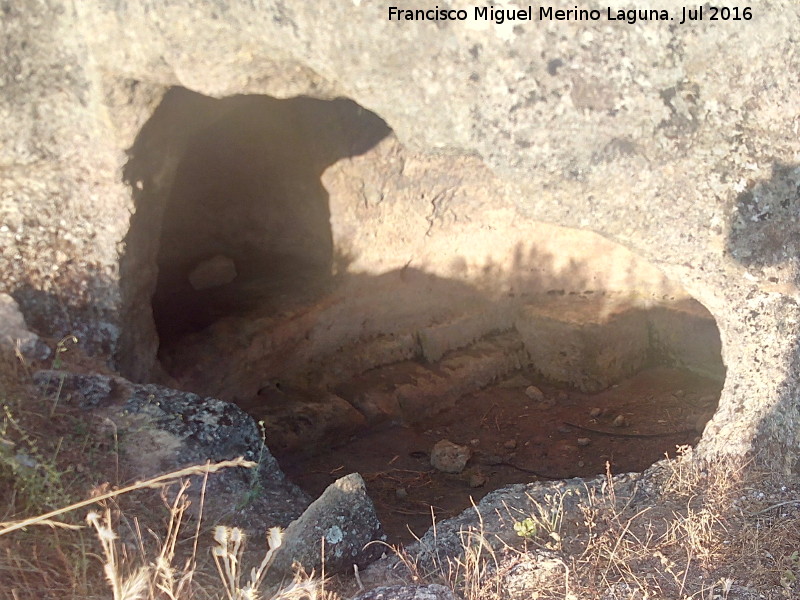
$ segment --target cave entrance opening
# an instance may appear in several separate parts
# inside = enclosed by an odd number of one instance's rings
[[[159,357],[167,357],[183,338],[228,317],[252,312],[278,314],[318,297],[330,287],[334,257],[327,192],[319,180],[324,170],[337,160],[362,153],[390,132],[383,120],[348,99],[323,100],[307,97],[280,99],[262,95],[240,95],[217,99],[177,87],[169,89],[131,147],[124,175],[133,190],[135,208],[121,265],[127,331],[123,333],[121,367],[136,379],[147,379],[147,367],[142,367],[142,332],[154,327]]]
[[[430,159],[409,156],[381,119],[349,100],[239,96],[217,100],[178,88],[169,91],[133,146],[126,172],[136,203],[121,273],[128,314],[128,365],[154,348],[141,338],[150,327],[167,380],[184,389],[234,402],[263,423],[267,444],[291,478],[314,496],[342,474],[361,472],[392,541],[404,541],[430,527],[431,506],[439,519],[455,514],[495,488],[545,478],[586,477],[606,472],[640,471],[682,445],[694,445],[717,406],[725,374],[716,322],[706,309],[644,259],[597,234],[520,219],[477,162],[441,153]],[[442,464],[437,453],[452,442],[450,463]]]

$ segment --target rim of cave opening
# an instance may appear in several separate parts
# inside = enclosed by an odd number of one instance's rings
[[[456,514],[490,491],[511,483],[603,473],[608,460],[614,472],[640,471],[683,444],[694,445],[717,406],[725,374],[717,325],[707,310],[645,260],[596,234],[537,223],[501,235],[506,247],[465,231],[471,247],[498,268],[492,277],[453,274],[453,257],[418,268],[386,259],[383,269],[352,268],[359,254],[391,255],[413,228],[414,202],[431,206],[426,183],[385,175],[376,193],[363,179],[348,189],[325,181],[326,170],[358,159],[364,172],[381,173],[387,153],[376,150],[393,137],[386,122],[349,99],[277,98],[252,94],[215,99],[180,88],[171,88],[137,137],[124,172],[136,205],[120,267],[125,313],[119,368],[132,379],[157,380],[236,403],[265,424],[267,443],[289,476],[313,495],[347,472],[361,472],[392,541],[404,541],[428,528],[433,506],[438,519]],[[371,231],[369,235],[345,247],[341,242],[352,231]],[[429,229],[417,237],[419,244],[434,243]],[[365,204],[361,212],[347,212],[356,202]],[[462,242],[456,263],[469,253]]]

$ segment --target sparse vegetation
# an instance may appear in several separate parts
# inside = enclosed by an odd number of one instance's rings
[[[797,499],[798,481],[779,479],[745,464],[705,464],[692,456],[691,448],[681,447],[676,458],[662,463],[647,476],[647,490],[621,495],[610,472],[604,484],[576,497],[568,491],[529,496],[529,514],[508,510],[512,537],[499,537],[479,519],[478,527],[461,532],[461,554],[424,561],[398,548],[407,582],[436,582],[448,586],[466,600],[666,598],[703,600],[798,597],[800,572],[800,503]],[[127,485],[120,481],[120,439],[67,403],[39,396],[26,384],[30,373],[18,357],[6,357],[0,370],[0,495],[4,512],[0,526],[0,597],[16,600],[98,598],[131,599],[243,599],[263,597],[285,600],[335,598],[318,577],[301,573],[284,590],[263,590],[270,555],[280,543],[280,533],[271,530],[265,550],[257,560],[245,550],[246,536],[236,528],[203,526],[202,506],[190,509],[184,472],[169,474],[158,480]],[[347,597],[351,584],[340,579],[327,585]],[[91,465],[79,467],[88,452],[92,457]]]
[[[119,479],[119,452],[116,431],[113,444],[89,442],[88,437],[105,437],[105,429],[94,425],[73,407],[37,393],[25,383],[29,375],[18,357],[4,357],[0,374],[0,494],[5,512],[0,523],[0,599],[85,599],[109,597],[109,589],[114,600],[155,599],[185,600],[269,598],[273,600],[318,600],[326,596],[322,579],[300,572],[292,583],[267,595],[260,589],[270,556],[281,540],[279,530],[271,530],[265,558],[251,570],[246,568],[244,533],[218,525],[213,534],[204,528],[202,505],[189,517],[188,477],[232,466],[256,467],[256,463],[238,460],[187,468],[130,485],[108,484]],[[83,460],[90,445],[93,461],[88,464]],[[64,351],[55,354],[60,361]]]
[[[463,554],[456,558],[436,555],[423,562],[402,550],[397,550],[410,580],[447,583],[467,600],[580,599],[718,599],[795,598],[798,593],[800,526],[799,502],[781,502],[765,508],[771,490],[784,494],[794,488],[739,465],[708,465],[694,458],[690,447],[681,447],[676,458],[662,463],[650,474],[652,490],[640,499],[618,496],[610,471],[603,486],[584,495],[584,500],[567,506],[568,493],[543,495],[543,499],[529,498],[532,513],[524,517],[515,510],[507,510],[518,543],[508,542],[482,526],[462,533]],[[760,517],[773,514],[769,520]]]
[[[254,498],[263,493],[263,488],[261,480],[259,476],[259,470],[261,467],[265,456],[266,440],[266,434],[264,420],[259,420],[258,425],[261,437],[261,444],[255,466],[250,472],[249,481],[249,491],[239,502],[237,508],[241,508],[252,502]]]
[[[528,497],[534,508],[532,515],[514,523],[514,529],[520,537],[537,543],[549,549],[557,550],[561,548],[561,531],[564,518],[564,496],[570,491],[563,493],[546,494],[542,503],[532,497]]]

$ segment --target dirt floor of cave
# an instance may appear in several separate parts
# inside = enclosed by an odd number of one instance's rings
[[[312,456],[279,456],[282,468],[293,481],[315,497],[340,476],[353,472],[362,473],[391,543],[403,543],[423,534],[433,522],[454,516],[491,491],[509,484],[530,482],[540,478],[522,469],[532,470],[552,478],[588,477],[605,472],[607,461],[613,473],[641,471],[666,455],[675,456],[676,445],[696,444],[703,427],[716,408],[721,390],[721,382],[668,366],[646,369],[603,392],[589,394],[553,386],[526,371],[513,374],[498,384],[459,399],[457,405],[418,427],[390,425],[363,433],[338,446]],[[430,466],[430,450],[441,438],[471,447],[473,455],[463,473],[455,475],[438,472]],[[544,393],[545,401],[531,400],[524,391],[532,383]],[[616,428],[614,422],[621,414],[626,424]]]

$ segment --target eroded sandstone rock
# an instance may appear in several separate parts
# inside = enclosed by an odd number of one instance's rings
[[[59,402],[73,403],[112,423],[132,478],[142,480],[188,466],[243,457],[256,463],[255,469],[225,469],[208,477],[207,503],[212,514],[227,514],[234,505],[240,509],[225,516],[230,525],[242,526],[257,535],[263,535],[264,526],[285,526],[302,512],[310,501],[307,495],[287,480],[267,447],[263,444],[260,431],[253,419],[233,404],[156,385],[136,385],[122,378],[100,375],[86,375],[50,370],[36,373],[34,379],[44,393],[58,397]],[[196,478],[191,494],[199,494],[203,478]]]
[[[7,294],[0,293],[0,346],[13,351],[19,350],[23,355],[38,359],[44,359],[50,356],[51,352],[45,343],[35,334],[28,329],[23,316],[13,298]]]
[[[266,579],[267,585],[277,585],[283,580],[290,580],[293,573],[293,564],[298,563],[308,572],[320,572],[324,563],[326,573],[337,573],[351,571],[354,565],[364,566],[382,554],[385,547],[379,543],[369,544],[384,539],[372,502],[367,495],[364,482],[359,474],[354,473],[339,479],[328,487],[319,498],[312,503],[299,518],[291,523],[283,533],[281,544],[272,557]]]
[[[462,472],[471,456],[471,451],[469,447],[456,444],[446,439],[442,439],[436,443],[431,451],[430,461],[432,466],[439,471],[456,474]]]
[[[508,291],[530,281],[596,283],[594,268],[585,268],[588,244],[544,243],[549,223],[577,230],[599,248],[611,239],[657,266],[712,311],[721,333],[727,377],[719,408],[699,445],[700,454],[750,455],[781,468],[794,468],[800,449],[800,416],[795,393],[800,380],[799,186],[797,123],[798,7],[788,0],[764,2],[749,22],[704,22],[693,27],[629,26],[623,23],[535,21],[519,25],[471,19],[468,23],[389,22],[384,5],[342,2],[321,14],[312,5],[279,3],[256,10],[233,4],[165,8],[152,1],[133,4],[82,2],[78,7],[57,1],[46,10],[19,3],[4,13],[3,93],[0,108],[7,124],[0,135],[0,272],[33,331],[55,338],[74,333],[92,352],[108,355],[134,380],[148,380],[154,372],[158,339],[149,302],[157,281],[158,227],[188,140],[175,134],[192,119],[189,112],[162,126],[139,147],[142,169],[122,169],[138,134],[170,87],[179,85],[214,99],[239,94],[346,96],[383,118],[396,134],[376,148],[376,157],[343,161],[325,174],[332,245],[340,267],[378,275],[411,266],[486,289]],[[390,333],[385,321],[364,319],[356,310],[336,321],[353,336],[315,331],[298,353],[300,362],[358,337]],[[601,278],[606,287],[640,279],[639,262],[633,261]],[[664,0],[664,10],[680,11],[678,0]],[[569,249],[584,249],[560,261]]]

